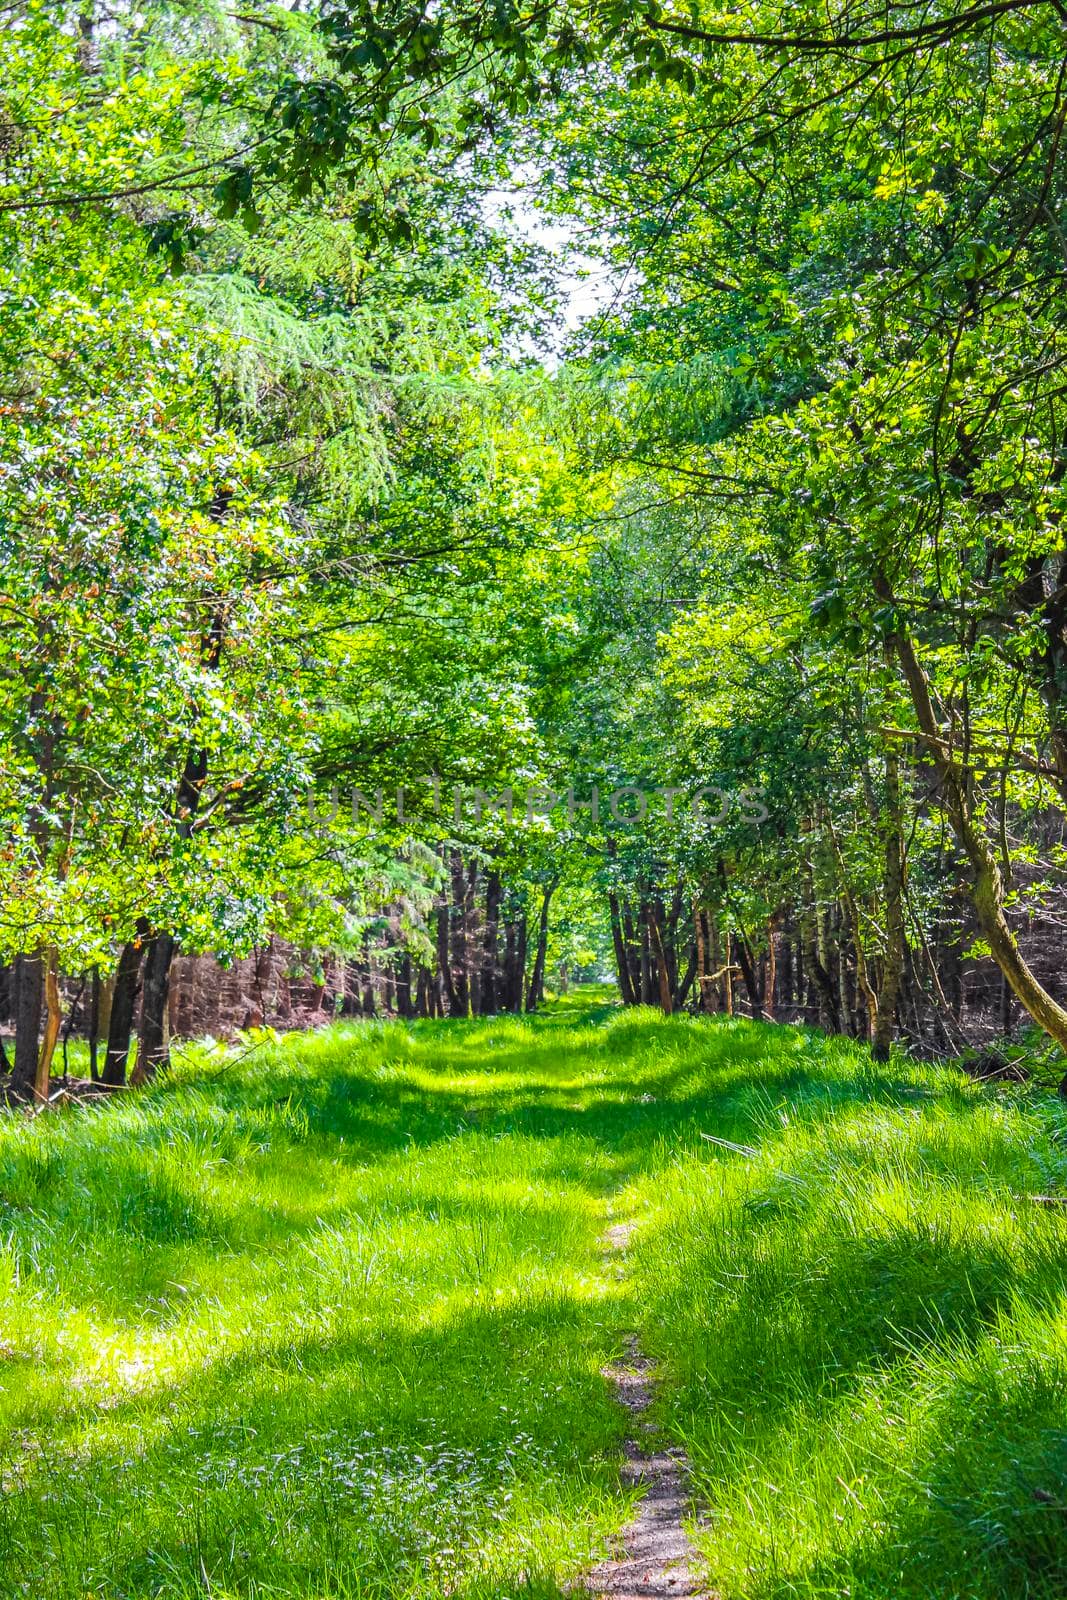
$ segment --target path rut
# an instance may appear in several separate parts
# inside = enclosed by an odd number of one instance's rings
[[[652,1363],[643,1355],[636,1337],[630,1336],[622,1363],[603,1369],[631,1418],[631,1431],[624,1444],[624,1482],[643,1491],[634,1519],[624,1528],[616,1551],[586,1574],[581,1587],[586,1594],[609,1596],[613,1600],[655,1600],[659,1597],[689,1597],[714,1600],[696,1573],[696,1555],[683,1524],[689,1510],[688,1465],[684,1452],[678,1449],[656,1450],[650,1446],[655,1427],[646,1418],[653,1395]],[[621,1260],[635,1227],[634,1222],[614,1223],[603,1236],[605,1254],[616,1257],[616,1271],[622,1272]]]

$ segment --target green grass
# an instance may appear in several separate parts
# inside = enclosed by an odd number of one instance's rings
[[[635,1255],[634,1286],[644,1314],[646,1347],[667,1365],[664,1425],[691,1452],[696,1490],[715,1515],[699,1539],[715,1582],[727,1596],[957,1597],[972,1600],[1030,1596],[1061,1600],[1067,1589],[1067,1225],[1063,1211],[1032,1205],[1029,1194],[1067,1193],[1067,1108],[1053,1100],[980,1089],[951,1071],[896,1066],[882,1074],[858,1048],[747,1028],[735,1053],[723,1029],[692,1082],[704,1086],[705,1128],[749,1150],[679,1148],[647,1196],[652,1217]]]
[[[708,1519],[696,1533],[712,1582],[727,1600],[830,1596],[1063,1600],[1067,1575],[1067,1217],[1025,1197],[1067,1191],[1067,1106],[1017,1090],[982,1090],[951,1069],[872,1065],[862,1050],[795,1030],[617,1012],[582,994],[530,1021],[340,1026],[226,1063],[187,1064],[166,1084],[104,1107],[0,1126],[0,1595],[73,1600],[151,1597],[547,1600],[587,1565],[628,1515],[617,1471],[624,1423],[601,1371],[632,1326],[662,1365],[661,1427],[688,1450]],[[624,1283],[605,1269],[597,1244],[610,1210],[642,1219]]]

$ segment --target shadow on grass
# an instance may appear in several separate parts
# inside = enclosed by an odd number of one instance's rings
[[[867,1380],[951,1339],[974,1341],[1028,1293],[1027,1261],[989,1238],[933,1233],[918,1220],[872,1231],[824,1230],[817,1205],[774,1173],[783,1139],[818,1133],[829,1152],[857,1116],[881,1107],[919,1127],[948,1107],[965,1122],[982,1102],[949,1074],[899,1065],[877,1074],[859,1050],[797,1029],[619,1013],[581,1000],[530,1019],[341,1028],[292,1043],[215,1079],[182,1079],[58,1129],[4,1130],[0,1145],[0,1199],[7,1194],[27,1271],[19,1291],[55,1290],[48,1315],[111,1316],[135,1337],[165,1334],[188,1358],[169,1379],[157,1372],[143,1393],[106,1394],[34,1371],[26,1390],[37,1412],[25,1461],[0,1502],[0,1558],[12,1592],[88,1595],[455,1596],[556,1595],[554,1571],[575,1572],[624,1513],[615,1466],[623,1422],[600,1371],[635,1313],[646,1320],[675,1387],[668,1412],[690,1433],[708,1411],[749,1395],[771,1453],[786,1437],[799,1396],[813,1416],[861,1400]],[[651,1244],[665,1290],[652,1283],[647,1304],[592,1285],[605,1197],[631,1184],[655,1201],[662,1182],[679,1169],[739,1184],[727,1243],[680,1205]],[[763,1236],[808,1226],[804,1247],[762,1258]],[[747,1154],[707,1142],[706,1133],[767,1157],[751,1184]],[[760,1384],[770,1356],[798,1381]],[[17,1368],[10,1376],[7,1418],[19,1417]]]
[[[388,1322],[278,1335],[116,1403],[85,1436],[32,1454],[15,1473],[9,1461],[0,1527],[0,1566],[10,1593],[90,1593],[106,1572],[108,1594],[258,1593],[258,1584],[274,1595],[501,1593],[524,1583],[538,1557],[546,1569],[536,1594],[560,1594],[550,1570],[575,1571],[619,1519],[616,1461],[624,1424],[601,1368],[618,1343],[601,1303],[542,1286],[528,1295],[453,1308],[422,1327]]]

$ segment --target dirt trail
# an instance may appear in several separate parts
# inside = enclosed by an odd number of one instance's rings
[[[582,1587],[588,1594],[609,1596],[614,1600],[654,1600],[658,1597],[712,1597],[695,1575],[695,1552],[682,1525],[689,1508],[687,1461],[681,1450],[656,1451],[650,1448],[654,1427],[645,1417],[653,1398],[652,1365],[642,1353],[635,1337],[629,1338],[623,1363],[604,1369],[631,1418],[631,1432],[625,1443],[624,1481],[644,1492],[634,1519],[622,1532],[619,1549],[584,1577]],[[622,1258],[636,1224],[628,1222],[611,1225],[602,1238],[606,1254],[615,1256],[615,1271],[622,1273]]]

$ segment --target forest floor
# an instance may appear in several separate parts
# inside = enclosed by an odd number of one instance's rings
[[[577,995],[534,1019],[339,1026],[214,1065],[191,1055],[167,1082],[117,1102],[0,1124],[0,1595],[44,1600],[193,1600],[550,1600],[587,1582],[603,1594],[653,1491],[633,1457],[664,1458],[670,1546],[685,1555],[676,1516],[693,1496],[693,1572],[723,1600],[840,1596],[882,1600],[1061,1600],[1067,1589],[1067,1214],[1029,1197],[1067,1195],[1067,1106],[1022,1088],[990,1088],[901,1057],[879,1070],[860,1047],[795,1029],[614,1011],[601,995]],[[605,1229],[633,1223],[621,1261],[604,1252]],[[641,1388],[639,1408],[619,1403],[627,1379]]]

